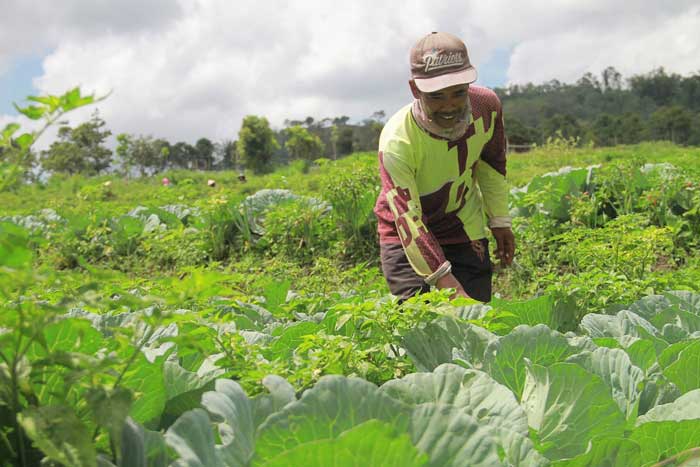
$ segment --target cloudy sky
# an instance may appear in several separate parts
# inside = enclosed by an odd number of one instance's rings
[[[243,116],[250,114],[266,116],[274,127],[281,128],[285,119],[319,118],[346,115],[358,121],[381,109],[390,114],[411,99],[408,87],[408,50],[419,37],[433,30],[449,31],[463,38],[479,74],[478,84],[494,87],[514,83],[540,83],[554,78],[573,83],[586,72],[597,74],[611,64],[626,77],[660,67],[685,75],[700,72],[700,5],[697,0],[652,1],[648,0],[510,0],[455,0],[429,1],[407,0],[299,1],[237,0],[0,0],[0,127],[11,121],[25,122],[17,116],[10,102],[22,103],[27,94],[61,93],[79,84],[85,93],[112,94],[97,107],[113,133],[148,134],[174,141],[235,139]],[[86,120],[93,109],[85,109],[69,116],[72,124]]]

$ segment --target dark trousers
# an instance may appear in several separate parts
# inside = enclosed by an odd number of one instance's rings
[[[489,256],[488,239],[481,239],[484,252],[481,258],[475,251],[470,243],[464,243],[449,245],[441,245],[446,258],[452,264],[452,273],[470,297],[483,302],[491,301],[492,285],[492,264]],[[430,286],[419,276],[415,272],[409,263],[402,245],[398,244],[381,244],[380,248],[382,269],[392,294],[399,297],[403,301],[419,292],[424,293],[430,290]]]

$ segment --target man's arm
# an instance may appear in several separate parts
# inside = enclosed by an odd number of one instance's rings
[[[483,197],[484,207],[488,220],[488,225],[497,243],[496,255],[503,264],[507,266],[511,264],[514,255],[515,247],[514,237],[511,228],[511,220],[508,208],[508,197],[509,191],[506,179],[506,146],[502,110],[499,99],[493,94],[493,106],[491,122],[495,125],[493,135],[491,139],[484,148],[480,159],[477,163],[475,174]]]
[[[399,237],[409,262],[417,274],[425,279],[428,284],[435,285],[437,280],[450,273],[451,267],[434,235],[428,230],[424,222],[419,193],[416,184],[414,170],[411,166],[409,156],[398,152],[387,151],[380,153],[380,172],[387,201],[395,221]],[[398,145],[398,149],[407,149]]]

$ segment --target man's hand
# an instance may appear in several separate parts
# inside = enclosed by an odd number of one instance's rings
[[[453,299],[457,297],[461,297],[470,298],[468,294],[464,290],[462,286],[452,273],[450,273],[437,280],[436,284],[435,284],[438,289],[453,288],[457,291],[449,298]]]
[[[491,230],[497,244],[497,248],[495,253],[497,258],[499,259],[504,266],[508,266],[512,264],[515,250],[515,240],[511,228],[507,227],[493,227]]]

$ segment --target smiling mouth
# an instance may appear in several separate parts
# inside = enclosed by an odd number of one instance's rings
[[[441,119],[450,121],[455,120],[459,120],[463,114],[459,113],[450,113],[448,114],[438,114],[438,115]]]

